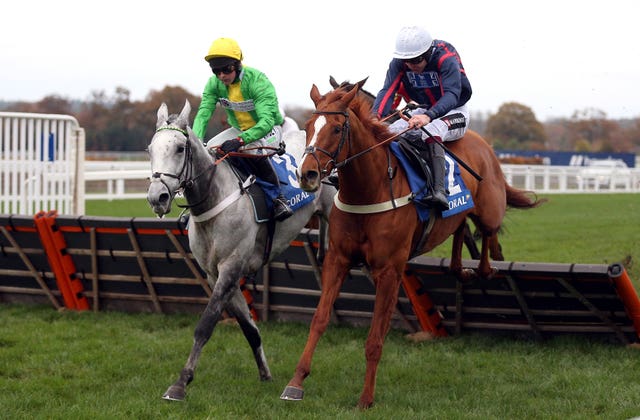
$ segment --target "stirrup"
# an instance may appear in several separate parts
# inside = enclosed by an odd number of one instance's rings
[[[443,193],[439,193],[432,191],[431,193],[425,196],[419,200],[417,202],[433,209],[437,209],[443,211],[449,210],[449,205],[448,201]]]
[[[277,221],[282,221],[293,215],[293,212],[284,199],[279,197],[274,200],[274,219]]]
[[[434,191],[432,195],[429,197],[433,208],[436,208],[444,212],[445,211],[449,210],[449,203],[445,196],[442,192]]]

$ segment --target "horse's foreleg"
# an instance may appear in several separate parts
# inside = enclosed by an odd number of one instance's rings
[[[349,269],[349,260],[342,257],[339,262],[334,253],[330,249],[327,255],[322,274],[322,287],[320,299],[311,323],[308,338],[305,347],[297,365],[293,377],[285,388],[280,398],[284,400],[290,400],[297,401],[302,400],[304,392],[303,389],[303,381],[309,375],[312,358],[316,347],[319,340],[326,329],[330,320],[331,311],[339,293],[344,279]]]
[[[241,329],[251,348],[259,371],[260,379],[263,381],[271,380],[271,374],[263,348],[261,336],[258,328],[251,316],[247,303],[240,289],[237,289],[227,307],[227,311],[235,317],[238,322]]]
[[[358,408],[365,409],[373,405],[376,382],[377,368],[382,354],[382,350],[385,338],[389,330],[392,314],[396,306],[401,279],[401,273],[395,266],[388,266],[380,271],[372,270],[372,274],[376,288],[376,293],[374,309],[371,325],[365,346],[366,366],[364,385],[362,393],[358,403]]]
[[[211,336],[216,325],[222,316],[223,307],[223,303],[229,300],[231,295],[234,291],[233,287],[235,283],[231,281],[222,281],[219,279],[216,283],[208,303],[196,327],[194,334],[194,342],[189,357],[176,382],[170,386],[163,396],[164,399],[178,401],[184,400],[186,393],[186,387],[193,379],[196,366],[202,350],[204,346]],[[235,278],[239,278],[238,274]]]

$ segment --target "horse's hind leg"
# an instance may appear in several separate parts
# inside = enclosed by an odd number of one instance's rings
[[[497,241],[497,233],[489,234],[483,232],[482,237],[481,256],[478,268],[478,273],[481,278],[485,279],[489,279],[493,277],[498,270],[491,266],[489,256],[490,248],[490,244]]]
[[[497,261],[504,261],[505,259],[503,254],[501,245],[499,241],[498,235],[497,233],[489,237],[490,249],[490,256],[492,260]]]
[[[325,215],[318,215],[319,222],[318,237],[318,241],[317,260],[319,264],[322,264],[324,260],[328,243],[328,221]]]
[[[183,401],[186,395],[186,387],[193,379],[196,366],[202,350],[204,346],[210,338],[216,325],[222,316],[223,307],[223,303],[229,300],[234,290],[234,282],[223,282],[219,280],[215,285],[213,292],[205,309],[196,327],[194,334],[194,342],[189,357],[176,382],[170,386],[163,396],[165,400]]]
[[[463,269],[462,264],[462,248],[465,241],[466,235],[469,228],[465,218],[456,230],[453,237],[451,259],[449,267],[450,272],[462,283],[469,283],[474,280],[477,276],[473,270],[467,269]],[[480,257],[483,255],[480,251]]]
[[[463,227],[463,239],[466,246],[472,259],[480,259],[480,252],[477,247],[476,241],[467,221],[465,220]]]
[[[240,289],[237,288],[226,309],[229,313],[235,317],[238,322],[241,329],[251,348],[259,371],[260,379],[264,381],[271,380],[271,374],[263,348],[261,336],[258,328],[251,316],[247,303]]]

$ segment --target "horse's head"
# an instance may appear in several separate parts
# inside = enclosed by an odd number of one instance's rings
[[[184,187],[190,175],[193,149],[197,146],[197,140],[188,123],[191,108],[187,100],[179,115],[169,115],[166,104],[162,103],[157,113],[156,131],[148,148],[151,164],[152,175],[148,192],[147,198],[154,212],[158,217],[162,217],[171,211],[171,203],[177,191]]]
[[[319,188],[321,180],[330,173],[332,169],[336,167],[337,163],[345,159],[349,145],[350,135],[349,106],[360,88],[361,84],[354,85],[349,88],[341,86],[325,95],[321,95],[315,83],[311,88],[310,96],[316,107],[311,117],[306,123],[305,129],[306,133],[306,147],[302,162],[298,171],[298,176],[301,188],[307,191],[315,191]]]

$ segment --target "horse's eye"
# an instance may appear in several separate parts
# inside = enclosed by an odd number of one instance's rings
[[[340,125],[336,125],[333,130],[334,132],[334,134],[340,134],[342,130],[342,126]]]
[[[177,149],[177,153],[183,153],[185,149],[185,147],[183,146],[178,146]]]

